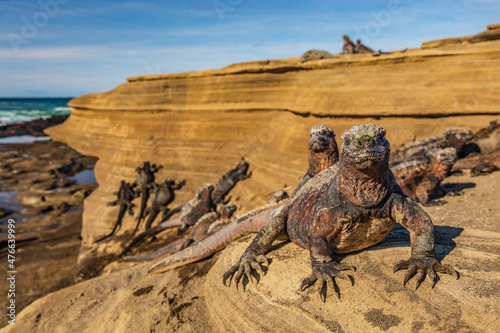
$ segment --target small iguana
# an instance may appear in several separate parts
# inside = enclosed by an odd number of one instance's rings
[[[301,182],[297,186],[292,193],[292,197],[299,191],[302,186],[317,174],[333,165],[338,161],[339,155],[338,148],[335,137],[334,131],[324,125],[317,126],[313,126],[310,131],[310,137],[308,147],[308,169]]]
[[[408,269],[403,280],[403,285],[416,274],[416,288],[422,282],[426,275],[434,282],[437,272],[458,276],[452,266],[440,264],[435,257],[433,226],[431,219],[418,204],[402,192],[388,166],[390,151],[390,144],[385,138],[386,130],[371,124],[355,126],[343,134],[343,142],[339,162],[311,179],[296,195],[286,202],[280,212],[269,221],[260,231],[237,263],[223,275],[223,282],[234,276],[236,287],[245,274],[250,280],[252,269],[263,274],[260,265],[269,263],[265,256],[274,241],[280,236],[287,237],[296,244],[310,251],[312,270],[312,274],[301,282],[301,291],[319,281],[319,291],[322,301],[326,300],[328,285],[341,297],[333,278],[350,279],[344,270],[354,270],[353,266],[335,261],[337,255],[357,251],[379,243],[390,233],[396,223],[399,223],[409,231],[411,242],[411,257],[396,264],[394,270]]]
[[[367,53],[374,53],[375,51],[368,47],[362,44],[360,39],[358,39],[356,44],[354,48],[354,53],[358,53],[362,54]]]
[[[122,222],[124,216],[126,211],[132,216],[134,204],[131,202],[134,198],[138,197],[138,193],[134,192],[134,185],[133,185],[122,180],[119,191],[114,193],[117,197],[117,200],[111,202],[106,205],[111,206],[120,205],[120,207],[117,220],[114,226],[112,231],[107,235],[102,237],[95,241],[96,243],[108,238],[116,232],[120,230]]]
[[[235,220],[205,239],[179,252],[173,254],[156,264],[150,271],[161,272],[181,266],[203,259],[224,248],[233,241],[241,237],[250,233],[257,233],[274,215],[278,214],[284,203],[280,203],[260,208],[253,211]],[[313,176],[332,166],[337,162],[338,156],[338,150],[333,131],[325,126],[313,126],[310,131],[309,150],[309,162],[308,171],[297,188],[302,187]]]
[[[391,169],[395,177],[397,182],[405,194],[424,205],[436,205],[444,203],[444,201],[431,201],[429,197],[431,193],[436,193],[439,197],[446,194],[440,187],[441,182],[447,176],[457,159],[457,154],[455,148],[446,148],[444,149],[438,149],[429,153],[424,161],[415,161],[402,163]]]
[[[218,179],[214,186],[214,189],[211,195],[212,201],[214,205],[221,203],[226,195],[234,188],[238,181],[241,181],[251,177],[252,172],[247,174],[249,164],[242,158],[237,167],[227,172]]]
[[[461,129],[457,129],[450,127],[443,132],[443,136],[433,136],[422,140],[416,141],[398,148],[392,154],[389,162],[391,168],[401,163],[413,161],[424,161],[428,152],[449,147],[454,148],[458,155],[465,143],[473,138],[473,134],[470,130],[465,128]]]
[[[146,209],[146,216],[148,216],[145,227],[146,230],[150,229],[152,224],[159,213],[162,212],[163,218],[169,211],[168,206],[175,198],[175,190],[182,188],[185,184],[185,180],[177,183],[173,180],[166,179],[157,189],[154,194],[152,198],[152,206]]]
[[[156,189],[155,176],[154,174],[163,167],[155,164],[151,165],[149,161],[145,161],[142,168],[138,167],[136,170],[137,174],[137,178],[134,184],[138,187],[138,191],[141,195],[141,204],[139,216],[137,218],[137,224],[133,234],[135,234],[139,228],[141,222],[145,217],[145,212],[147,204],[151,191]]]
[[[189,226],[193,226],[201,217],[211,211],[215,206],[212,200],[212,194],[214,189],[214,185],[208,184],[202,188],[198,191],[197,195],[182,207],[180,221],[181,219],[181,224],[178,229],[178,233],[179,235],[185,232]]]
[[[355,45],[349,38],[349,36],[345,35],[343,35],[344,44],[343,47],[343,54],[354,54],[355,52]]]

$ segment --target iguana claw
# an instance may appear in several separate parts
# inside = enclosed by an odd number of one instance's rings
[[[264,271],[262,270],[261,265],[268,265],[268,259],[263,255],[261,255],[253,251],[247,251],[240,259],[237,263],[230,268],[223,276],[223,284],[227,287],[226,282],[230,277],[234,276],[234,281],[238,290],[238,285],[243,275],[247,275],[248,278],[251,283],[253,282],[251,273],[252,269],[258,271],[260,275],[265,275]]]
[[[451,275],[458,279],[458,274],[452,266],[447,264],[442,264],[432,257],[421,259],[414,259],[404,260],[397,262],[394,266],[394,272],[402,269],[406,269],[408,270],[404,277],[403,282],[403,286],[414,276],[416,275],[415,284],[415,291],[423,281],[427,275],[431,281],[431,288],[434,287],[437,276],[436,272],[447,274]]]
[[[318,263],[312,262],[313,270],[311,275],[303,280],[300,287],[300,290],[303,291],[310,286],[315,284],[319,280],[320,284],[320,288],[319,293],[321,298],[324,303],[326,300],[328,285],[330,285],[330,288],[334,290],[338,298],[340,299],[340,292],[339,288],[334,279],[334,277],[346,280],[349,280],[349,275],[341,271],[346,270],[350,270],[355,271],[355,267],[343,263],[339,263],[333,261],[325,263]]]

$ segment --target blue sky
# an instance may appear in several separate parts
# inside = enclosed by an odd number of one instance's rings
[[[353,40],[360,36],[362,41],[374,49],[386,51],[420,46],[423,41],[441,38],[474,34],[483,31],[487,24],[499,23],[500,0],[372,0],[350,1],[333,0],[287,1],[229,0],[124,1],[88,0],[0,0],[0,97],[71,97],[93,92],[107,91],[124,82],[127,76],[200,70],[210,68],[216,69],[236,62],[299,56],[313,47],[335,53],[342,51],[342,34],[349,34]]]

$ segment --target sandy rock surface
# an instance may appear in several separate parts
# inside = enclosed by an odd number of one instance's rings
[[[429,332],[433,331],[456,332],[493,332],[500,323],[497,315],[500,310],[500,260],[500,233],[437,226],[437,252],[444,262],[452,265],[460,272],[460,280],[455,280],[450,276],[441,276],[433,290],[427,280],[415,291],[411,280],[404,288],[401,284],[404,273],[392,273],[392,263],[409,256],[409,235],[400,227],[379,246],[347,256],[343,261],[356,266],[357,270],[353,275],[355,283],[339,280],[341,300],[330,294],[325,304],[320,299],[314,286],[301,293],[297,289],[302,278],[310,274],[309,252],[289,243],[276,245],[267,257],[272,260],[267,275],[261,278],[258,285],[250,284],[244,279],[245,290],[223,287],[220,276],[234,263],[249,244],[250,239],[235,243],[223,252],[207,275],[202,274],[214,263],[214,258],[187,268],[156,275],[146,275],[147,264],[102,276],[59,291],[36,301],[19,315],[16,327],[8,327],[4,332],[82,332],[95,331],[118,332],[156,331],[253,332],[275,331],[280,332],[360,332]]]
[[[209,259],[161,274],[147,275],[147,270],[153,263],[111,263],[105,270],[104,275],[55,292],[36,301],[19,314],[16,327],[5,327],[5,332],[78,332],[101,331],[111,332],[166,331],[190,332],[195,331],[214,332],[262,331],[333,332],[495,332],[500,323],[498,316],[500,309],[500,213],[496,204],[500,199],[500,171],[487,176],[471,177],[467,174],[447,178],[446,183],[451,184],[475,182],[476,186],[465,188],[462,196],[446,197],[447,203],[441,206],[425,208],[435,223],[437,257],[444,263],[451,264],[460,274],[459,280],[443,274],[432,290],[427,280],[415,292],[412,279],[406,286],[402,286],[403,272],[392,273],[392,264],[410,255],[409,235],[399,226],[379,245],[347,256],[342,260],[358,268],[353,274],[355,285],[341,279],[338,283],[342,299],[330,294],[325,305],[321,302],[314,286],[303,292],[298,291],[299,282],[310,273],[309,253],[291,243],[276,243],[268,256],[272,261],[266,274],[256,286],[244,279],[245,291],[224,287],[220,277],[239,257],[248,245],[252,237],[235,242],[225,250]]]

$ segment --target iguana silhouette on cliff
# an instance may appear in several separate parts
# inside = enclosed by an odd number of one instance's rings
[[[138,187],[138,191],[141,195],[141,205],[139,215],[137,218],[137,224],[133,234],[135,234],[140,226],[141,222],[145,217],[145,212],[147,204],[151,191],[156,189],[155,176],[154,174],[163,167],[155,164],[151,165],[149,161],[145,161],[142,168],[138,167],[136,171],[138,175],[134,185]]]
[[[119,191],[114,193],[117,197],[117,200],[111,202],[106,205],[110,206],[114,206],[119,204],[120,207],[117,220],[111,232],[95,241],[96,243],[105,240],[111,236],[121,228],[122,220],[126,211],[133,217],[133,209],[134,205],[131,201],[135,198],[138,197],[138,193],[136,193],[133,188],[135,186],[122,180],[121,182]]]

